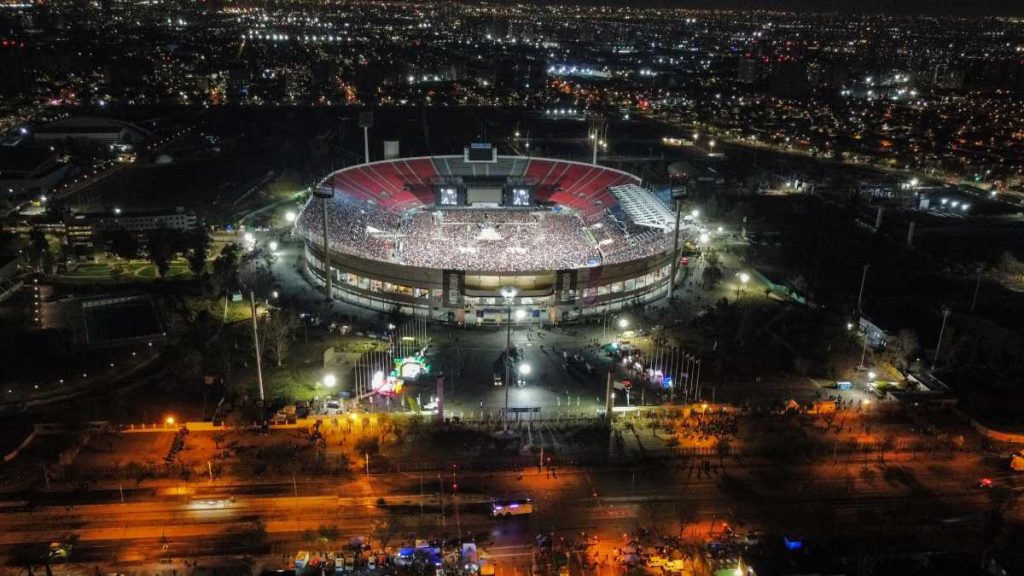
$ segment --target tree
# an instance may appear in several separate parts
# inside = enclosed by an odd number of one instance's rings
[[[29,233],[29,242],[26,248],[26,253],[30,263],[32,266],[46,268],[47,262],[52,262],[52,254],[50,253],[49,244],[43,231],[37,227],[33,227]]]
[[[210,279],[212,293],[218,296],[237,286],[238,282],[239,257],[240,251],[238,244],[230,243],[223,247],[221,253],[213,260],[212,273]]]
[[[1019,260],[1010,251],[1005,251],[1000,254],[996,267],[999,271],[1007,275],[1017,278],[1024,276],[1024,264]]]
[[[238,270],[238,281],[246,292],[253,292],[257,298],[262,299],[268,297],[273,285],[273,278],[269,263],[270,262],[257,253],[248,253],[241,260]]]
[[[148,243],[149,259],[156,267],[161,278],[165,277],[170,268],[170,263],[177,251],[177,240],[173,231],[161,226],[148,234]]]
[[[372,521],[370,534],[373,539],[379,542],[382,548],[387,548],[393,538],[400,534],[401,530],[400,519],[402,517],[397,514],[391,514],[386,518],[377,519]]]
[[[710,265],[705,267],[701,277],[703,282],[708,288],[713,287],[721,281],[723,276],[721,269],[718,266]]]
[[[206,228],[202,226],[198,226],[187,234],[184,240],[185,248],[185,256],[191,271],[194,275],[198,276],[205,272],[206,265],[206,261],[212,242],[212,240]]]
[[[340,532],[337,526],[333,526],[320,525],[317,530],[318,542],[325,548],[337,541],[340,535]]]
[[[279,368],[288,352],[290,342],[298,323],[298,319],[292,311],[283,309],[274,309],[264,319],[262,333],[266,344],[264,348],[270,350]]]
[[[109,251],[117,257],[127,260],[133,259],[139,257],[140,247],[137,236],[123,228],[120,228],[110,233],[109,238]]]
[[[907,329],[902,329],[894,337],[888,340],[886,344],[885,357],[887,361],[891,363],[899,370],[904,371],[908,368],[910,361],[920,350],[920,345],[917,333],[913,330]]]

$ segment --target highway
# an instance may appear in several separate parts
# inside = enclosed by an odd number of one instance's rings
[[[784,469],[765,461],[724,461],[724,470],[705,475],[682,461],[635,470],[606,467],[556,470],[553,478],[545,471],[457,473],[458,496],[452,497],[450,474],[442,476],[444,496],[438,496],[438,476],[424,475],[421,496],[419,475],[398,473],[341,481],[332,478],[278,479],[262,484],[253,482],[173,485],[126,490],[124,505],[117,490],[67,495],[39,493],[26,508],[0,511],[0,552],[11,560],[28,545],[64,541],[72,534],[77,540],[71,561],[99,563],[115,567],[156,561],[161,558],[207,558],[239,553],[262,557],[272,564],[297,549],[314,547],[302,535],[323,526],[337,526],[339,539],[325,547],[340,546],[352,536],[376,536],[375,521],[389,519],[393,546],[413,534],[419,537],[473,536],[486,547],[504,551],[501,562],[526,568],[533,560],[532,539],[537,533],[598,534],[609,544],[641,526],[677,534],[684,519],[687,537],[698,538],[721,529],[722,522],[779,534],[832,534],[838,536],[879,536],[901,541],[929,539],[938,549],[976,550],[985,514],[998,497],[993,491],[976,489],[979,461],[970,455],[944,462],[919,459],[869,465],[874,474],[866,474],[863,463],[804,465]],[[488,513],[491,496],[530,495],[538,506],[530,518],[492,519]],[[995,478],[1002,495],[1018,489],[1016,478],[1006,473]],[[195,499],[231,494],[234,500],[219,507],[195,503]],[[78,501],[74,506],[48,504],[47,501]],[[440,522],[442,498],[445,514]]]

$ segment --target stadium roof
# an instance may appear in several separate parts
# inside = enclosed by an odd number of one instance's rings
[[[610,191],[618,200],[620,206],[632,220],[635,224],[665,230],[673,229],[674,225],[673,213],[646,189],[633,183],[610,187]]]

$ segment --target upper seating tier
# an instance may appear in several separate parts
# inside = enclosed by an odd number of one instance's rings
[[[430,206],[434,204],[433,184],[447,178],[482,176],[513,178],[537,186],[537,200],[556,203],[578,211],[587,220],[599,217],[605,209],[615,205],[615,197],[608,192],[609,187],[630,183],[639,184],[640,180],[632,175],[609,168],[565,160],[502,156],[497,163],[466,163],[462,156],[438,156],[382,161],[350,167],[334,173],[331,178],[335,192],[360,200],[372,202],[385,209],[398,212],[421,206]]]

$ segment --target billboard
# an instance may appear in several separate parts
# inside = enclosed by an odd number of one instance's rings
[[[387,160],[396,159],[400,157],[400,152],[399,141],[395,140],[386,140],[383,142],[384,150],[384,159]]]

